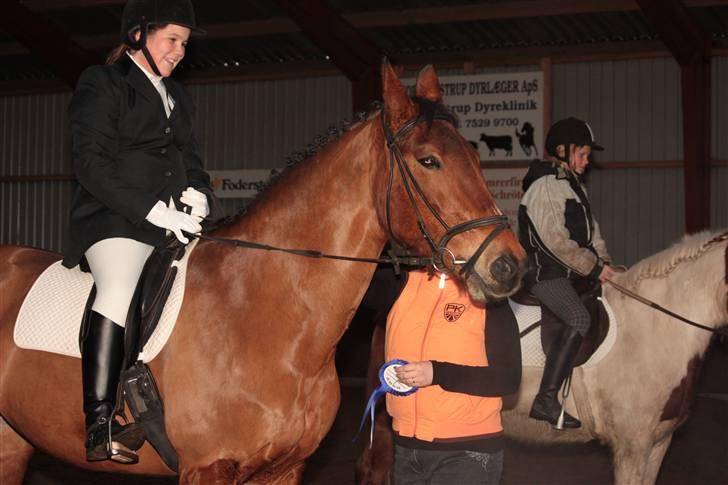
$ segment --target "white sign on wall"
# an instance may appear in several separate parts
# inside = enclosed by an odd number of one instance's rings
[[[482,162],[500,161],[527,160],[540,157],[543,144],[543,73],[538,71],[503,74],[484,74],[440,77],[440,82],[443,93],[443,102],[457,114],[460,120],[459,132],[477,148]]]
[[[527,160],[541,156],[543,141],[543,73],[537,72],[448,76],[439,77],[443,92],[443,102],[457,114],[460,120],[459,132],[477,148],[482,162],[508,161]],[[266,187],[271,178],[281,173],[279,169],[254,169],[250,170],[233,170],[209,171],[215,195],[220,198],[253,198]],[[485,179],[498,205],[509,217],[515,230],[518,206],[521,196],[521,181],[527,169],[493,169],[484,170]]]

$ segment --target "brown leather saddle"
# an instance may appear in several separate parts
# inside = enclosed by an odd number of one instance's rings
[[[584,279],[573,282],[575,287],[591,316],[591,324],[588,332],[583,341],[576,358],[574,366],[579,366],[586,362],[604,340],[609,330],[609,317],[602,303],[598,298],[601,294],[601,285]],[[530,288],[524,288],[510,298],[523,305],[541,306],[541,320],[521,332],[521,338],[541,326],[541,340],[543,351],[547,355],[555,341],[562,331],[564,324],[559,318],[544,305],[530,292]]]

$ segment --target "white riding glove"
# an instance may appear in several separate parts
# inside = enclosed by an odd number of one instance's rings
[[[191,187],[188,187],[182,192],[180,200],[183,203],[191,207],[191,215],[197,216],[204,219],[210,213],[208,201],[206,195]]]
[[[165,205],[162,201],[158,201],[146,216],[146,220],[158,227],[171,231],[179,241],[185,244],[190,242],[182,233],[183,230],[189,233],[198,234],[203,230],[199,224],[200,218],[196,216],[187,214]]]

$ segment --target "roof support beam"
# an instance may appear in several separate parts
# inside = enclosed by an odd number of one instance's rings
[[[633,11],[640,8],[636,0],[615,0],[611,1],[597,0],[516,0],[492,4],[469,5],[363,12],[344,14],[340,16],[354,28],[361,29],[460,22],[533,16],[536,11],[540,16],[576,15],[581,14]],[[288,17],[273,18],[238,22],[207,24],[202,26],[207,30],[209,39],[238,37],[248,37],[296,32],[300,31],[300,27]],[[124,0],[24,0],[23,4],[37,12],[67,8],[97,7],[125,3]],[[74,36],[75,41],[88,48],[97,49],[105,49],[113,47],[118,41],[118,33],[87,36]],[[690,7],[728,6],[728,0],[685,0],[685,4]],[[20,45],[3,42],[0,46],[0,55],[20,55],[26,53]]]
[[[428,7],[383,11],[362,12],[343,16],[355,26],[360,28],[355,19],[380,18],[385,15],[397,17],[398,25],[416,23],[437,23],[458,21],[481,20],[496,18],[534,16],[534,12],[538,12],[538,16],[559,15],[638,10],[639,6],[637,0],[549,0],[511,0],[507,2],[476,5],[465,3],[461,5],[449,5],[445,7]],[[57,10],[81,8],[90,8],[125,4],[127,0],[23,0],[23,4],[35,11]],[[683,0],[686,7],[703,7],[728,5],[728,0]]]
[[[684,177],[686,232],[693,233],[710,227],[711,172],[710,135],[711,130],[710,117],[710,94],[711,88],[710,59],[701,59],[681,66],[683,126]]]
[[[683,126],[684,181],[685,199],[685,222],[686,232],[691,233],[710,227],[711,170],[710,165],[710,85],[711,41],[709,37],[692,17],[683,3],[679,0],[637,0],[643,13],[655,27],[661,38],[681,67]]]
[[[35,55],[39,57],[52,68],[55,74],[66,83],[73,87],[81,73],[87,66],[100,62],[96,55],[75,43],[65,32],[42,15],[34,13],[16,0],[0,0],[0,5],[3,11],[0,17],[0,28],[11,35],[23,44]]]
[[[352,100],[354,112],[365,110],[372,101],[381,98],[381,82],[379,73],[383,51],[328,6],[325,0],[275,0],[278,6],[282,8],[312,42],[327,55],[329,59],[352,83]]]

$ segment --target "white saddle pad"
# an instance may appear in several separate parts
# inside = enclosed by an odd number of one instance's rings
[[[48,267],[35,282],[22,304],[14,330],[14,341],[19,348],[44,351],[80,358],[78,338],[83,311],[93,284],[92,275],[81,271],[78,266],[71,269],[64,268],[59,261]],[[184,296],[186,270],[188,259],[197,242],[195,239],[187,248],[185,256],[179,261],[172,262],[178,269],[170,294],[160,318],[159,323],[140,355],[141,360],[148,362],[156,357],[172,333]]]
[[[546,358],[541,345],[541,327],[539,326],[521,338],[522,367],[544,367]],[[600,346],[581,367],[593,367],[606,356],[612,348],[616,340],[617,324],[614,314],[608,302],[604,297],[599,297],[609,317],[610,324],[607,335]],[[541,319],[541,306],[524,305],[509,299],[509,304],[516,318],[520,332]]]

